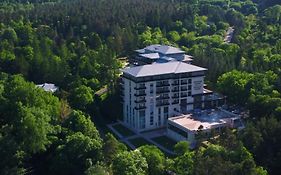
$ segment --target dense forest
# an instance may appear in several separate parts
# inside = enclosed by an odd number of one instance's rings
[[[281,174],[281,36],[281,0],[276,0],[2,0],[0,6],[0,174],[97,174],[101,175],[112,174],[122,175],[167,174],[254,174]],[[194,57],[194,64],[209,68],[206,79],[209,86],[228,96],[228,103],[239,105],[249,110],[249,116],[246,120],[246,129],[237,133],[226,129],[218,140],[210,140],[211,144],[207,147],[199,146],[194,151],[189,150],[188,142],[180,142],[174,146],[175,156],[165,154],[155,146],[147,145],[131,151],[105,129],[101,122],[113,120],[120,116],[115,112],[113,116],[103,109],[105,105],[114,109],[118,106],[118,77],[122,63],[118,58],[132,56],[133,50],[151,44],[161,43],[179,47]],[[52,82],[60,88],[59,92],[52,94],[34,86],[46,82]],[[107,86],[109,90],[105,101],[94,96],[100,88]],[[233,38],[230,43],[223,41],[229,26],[234,28]]]

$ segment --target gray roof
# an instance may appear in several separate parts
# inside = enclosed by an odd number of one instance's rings
[[[144,57],[150,59],[159,59],[160,57],[158,53],[150,53],[146,54],[140,54],[141,57]]]
[[[129,74],[135,77],[143,77],[156,75],[171,74],[185,73],[192,72],[203,71],[207,70],[207,69],[189,64],[182,62],[177,61],[173,61],[173,62],[164,63],[160,64],[152,64],[141,66],[139,66],[128,68],[123,69],[123,72],[127,74]]]
[[[43,83],[45,84],[40,84],[35,86],[45,89],[43,90],[49,92],[54,92],[58,90],[58,87],[54,85],[56,84]]]
[[[153,52],[157,52],[163,54],[172,54],[181,53],[185,53],[185,52],[178,48],[172,46],[164,45],[149,45],[151,46],[147,46],[145,49]]]
[[[146,47],[142,49],[135,50],[136,52],[141,53],[146,53],[146,51],[151,52],[165,54],[163,55],[172,54],[185,53],[184,51],[178,48],[172,46],[164,45],[154,44],[156,45],[151,45]]]

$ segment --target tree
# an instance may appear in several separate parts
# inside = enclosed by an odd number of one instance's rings
[[[188,152],[184,153],[185,154],[179,156],[174,159],[174,172],[176,172],[176,174],[183,175],[189,175],[193,174],[194,166],[194,152]]]
[[[174,147],[175,153],[178,155],[182,155],[189,151],[189,143],[186,141],[181,141],[177,143]]]
[[[36,87],[33,83],[26,82],[21,76],[16,75],[14,76],[9,76],[1,77],[4,79],[0,83],[0,101],[1,105],[0,110],[0,125],[2,126],[0,129],[0,155],[5,158],[4,164],[0,164],[1,174],[5,172],[15,173],[25,171],[23,167],[23,161],[29,159],[32,155],[46,151],[55,139],[58,127],[57,124],[59,117],[59,108],[60,104],[58,98],[50,94],[45,92],[41,89]]]
[[[124,144],[119,142],[112,134],[108,133],[105,137],[103,147],[103,155],[106,163],[110,165],[115,157],[119,154],[127,150],[127,148]]]
[[[242,104],[246,102],[249,96],[249,91],[247,91],[246,86],[247,84],[253,76],[253,74],[248,73],[244,72],[236,71],[238,70],[234,70],[230,72],[224,74],[218,78],[217,84],[219,91],[223,93],[225,95],[227,95],[230,102],[238,103]]]
[[[54,156],[51,160],[50,170],[49,171],[56,174],[82,174],[87,168],[86,164],[88,160],[89,161],[93,162],[93,164],[97,163],[97,161],[101,160],[101,150],[102,144],[99,138],[91,138],[88,136],[83,135],[80,131],[75,133],[67,136],[65,142],[57,147],[54,154],[52,155]]]
[[[93,93],[92,89],[84,85],[80,85],[80,86],[75,88],[71,93],[70,100],[71,104],[73,104],[73,106],[79,109],[86,109],[87,105],[88,105],[93,102]]]
[[[101,141],[100,138],[98,131],[95,126],[93,122],[91,120],[89,116],[85,115],[82,111],[79,111],[73,110],[68,119],[64,122],[63,126],[64,126],[69,129],[73,132],[75,133],[77,132],[81,132],[83,135],[88,136],[93,139],[95,139],[99,141]]]
[[[85,171],[85,175],[107,175],[111,174],[109,172],[109,168],[107,167],[103,164],[99,162],[94,165],[90,167]]]
[[[152,175],[159,174],[163,174],[164,171],[164,167],[165,159],[164,155],[156,146],[146,145],[139,148],[139,149],[142,155],[146,160],[148,165],[148,174]]]
[[[147,174],[148,166],[146,159],[141,155],[140,151],[136,150],[135,151],[131,151],[129,152],[125,151],[117,155],[113,161],[112,166],[113,174],[118,175],[143,175]]]

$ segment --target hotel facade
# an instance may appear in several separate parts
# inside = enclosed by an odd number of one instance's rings
[[[186,113],[194,109],[200,109],[205,107],[209,100],[208,96],[211,92],[204,89],[204,81],[205,73],[207,69],[182,62],[176,61],[158,64],[150,64],[128,68],[124,68],[122,77],[123,89],[122,91],[124,124],[125,124],[132,129],[139,132],[168,126],[167,125],[168,118]]]

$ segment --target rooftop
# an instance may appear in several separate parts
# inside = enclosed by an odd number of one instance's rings
[[[173,61],[171,62],[160,64],[153,64],[141,66],[139,66],[128,68],[123,69],[123,72],[131,75],[135,77],[143,77],[156,75],[171,74],[185,73],[192,72],[202,71],[206,71],[207,69],[189,64],[182,62],[177,61]]]
[[[224,124],[227,122],[205,122],[198,120],[195,119],[190,116],[192,115],[183,115],[181,116],[173,117],[168,120],[172,121],[177,124],[191,131],[197,131],[200,127],[203,130],[207,129],[211,129],[213,125]]]
[[[160,57],[158,53],[149,53],[147,54],[140,54],[140,56],[150,59],[159,59]]]
[[[152,52],[160,53],[165,55],[170,54],[185,53],[184,51],[178,48],[172,46],[164,45],[154,44],[156,45],[151,45],[144,48],[145,49],[142,49],[134,50],[139,53],[146,53],[146,50]]]
[[[37,85],[36,86],[44,89],[45,91],[50,92],[54,92],[58,90],[58,88],[59,87],[55,86],[55,84],[46,83]]]

